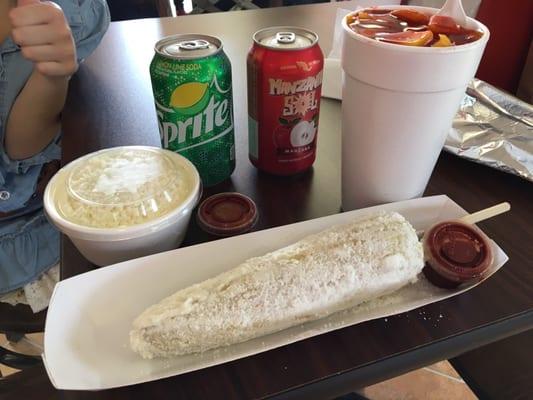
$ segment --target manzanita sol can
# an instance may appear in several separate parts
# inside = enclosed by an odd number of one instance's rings
[[[299,27],[273,27],[260,30],[254,34],[252,47],[247,56],[249,133],[249,156],[252,163],[260,170],[279,175],[289,175],[301,172],[312,166],[316,156],[317,136],[324,56],[318,44],[318,36],[313,32]]]
[[[197,167],[204,186],[211,186],[224,180],[231,175],[235,167],[234,126],[232,90],[231,63],[223,50],[220,40],[212,36],[193,34],[185,34],[167,37],[157,42],[150,70],[161,139],[163,148],[178,152],[187,158]]]

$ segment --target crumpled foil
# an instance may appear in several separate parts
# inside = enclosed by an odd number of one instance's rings
[[[533,106],[518,99],[478,79],[473,79],[469,85],[446,141],[445,146],[446,150],[457,155],[479,163],[517,175],[533,182]]]

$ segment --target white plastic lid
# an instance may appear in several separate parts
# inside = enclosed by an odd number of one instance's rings
[[[78,160],[66,167],[61,178],[55,182],[54,201],[58,213],[65,219],[73,223],[89,227],[102,228],[118,228],[141,224],[162,217],[178,207],[187,199],[195,188],[195,179],[189,166],[184,163],[182,157],[177,157],[171,152],[155,148],[130,146],[107,149],[89,155]]]

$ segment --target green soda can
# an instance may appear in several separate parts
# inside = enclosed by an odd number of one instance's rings
[[[212,186],[228,178],[232,173],[235,167],[234,122],[233,111],[231,65],[229,60],[223,50],[221,41],[214,37],[197,34],[182,34],[167,37],[157,42],[155,48],[155,55],[151,63],[150,72],[160,132],[162,147],[179,153],[187,158],[197,167],[204,186]]]

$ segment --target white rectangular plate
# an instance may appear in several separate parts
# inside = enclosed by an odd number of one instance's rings
[[[472,288],[474,285],[450,291],[434,287],[423,278],[393,294],[325,318],[242,343],[211,351],[166,359],[144,360],[130,349],[128,337],[133,319],[151,305],[180,289],[214,276],[233,267],[253,256],[258,256],[293,243],[308,235],[380,210],[394,210],[404,215],[418,231],[442,220],[460,217],[466,212],[446,196],[433,196],[353,211],[175,250],[98,269],[60,282],[56,285],[49,308],[46,323],[44,360],[50,379],[57,389],[97,390],[139,383],[163,378],[234,360],[368,320],[404,312],[457,295]],[[495,260],[491,275],[509,259],[495,243]]]

